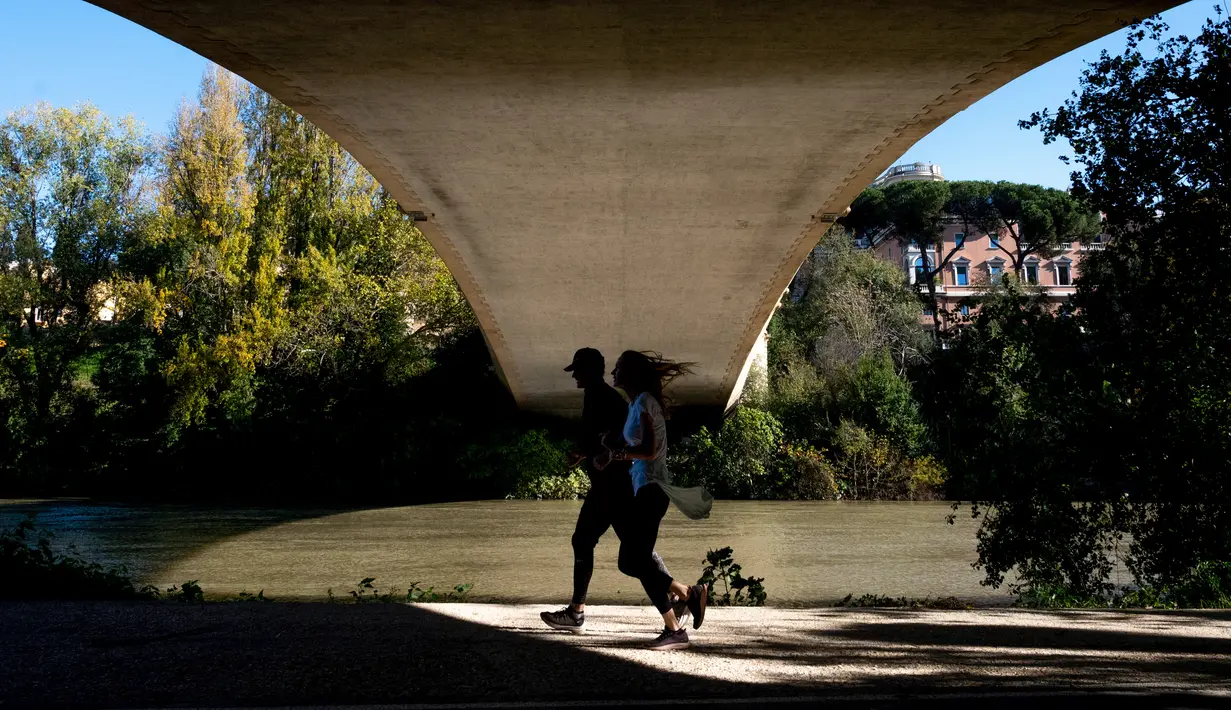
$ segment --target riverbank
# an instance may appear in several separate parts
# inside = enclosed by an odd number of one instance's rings
[[[469,600],[514,603],[562,603],[571,594],[572,556],[570,541],[580,501],[499,501],[360,509],[230,508],[211,506],[131,506],[62,502],[0,505],[0,528],[12,527],[28,513],[36,514],[38,527],[54,532],[57,547],[73,546],[80,557],[107,566],[124,565],[137,583],[167,587],[196,579],[209,598],[233,597],[244,591],[283,600],[319,601],[329,593],[345,598],[360,580],[371,577],[381,591],[405,590],[415,583],[445,591],[459,584],[472,584]],[[984,607],[1013,601],[1005,591],[980,586],[981,574],[969,564],[975,559],[975,522],[963,514],[947,525],[948,503],[719,501],[709,520],[689,521],[672,509],[664,521],[657,548],[674,574],[684,579],[700,577],[706,551],[731,547],[746,576],[764,577],[770,607],[830,607],[849,594],[915,598],[958,597]],[[604,604],[640,604],[645,596],[638,583],[617,571],[618,540],[609,532],[598,545],[590,600]]]
[[[587,635],[551,632],[537,620],[538,605],[472,605],[186,604],[35,602],[0,604],[0,665],[7,673],[0,690],[0,707],[117,707],[577,701],[623,702],[647,699],[805,697],[824,699],[983,698],[1082,694],[1087,702],[1107,693],[1184,697],[1183,706],[1198,707],[1227,702],[1231,678],[1231,612],[1044,612],[1017,610],[943,611],[712,608],[690,651],[653,653],[639,646],[656,632],[656,616],[645,607],[590,607]]]

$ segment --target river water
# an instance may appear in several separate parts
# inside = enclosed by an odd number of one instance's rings
[[[208,596],[261,591],[277,599],[322,599],[328,591],[344,596],[361,578],[375,577],[378,589],[403,589],[413,582],[442,589],[460,583],[473,583],[471,599],[562,604],[570,597],[572,558],[570,538],[581,502],[489,501],[348,510],[275,509],[104,505],[70,501],[0,501],[0,527],[10,528],[27,513],[37,513],[38,526],[54,531],[56,547],[73,546],[82,557],[108,565],[125,565],[138,581],[163,586],[197,579]],[[710,520],[689,521],[672,508],[664,521],[657,548],[677,578],[693,580],[699,576],[706,550],[730,546],[746,574],[764,578],[771,606],[828,605],[850,593],[916,597],[956,596],[984,603],[1008,603],[1007,593],[979,586],[980,573],[973,569],[976,524],[963,509],[951,526],[945,522],[952,509],[945,503],[887,502],[883,503],[716,501]],[[617,572],[617,539],[610,531],[598,545],[590,603],[646,603],[638,582]]]

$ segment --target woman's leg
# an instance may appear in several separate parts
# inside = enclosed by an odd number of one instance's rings
[[[619,556],[619,568],[624,574],[638,578],[650,600],[668,623],[668,628],[673,628],[674,616],[668,596],[673,581],[671,577],[659,567],[654,558],[654,551],[660,524],[669,504],[666,494],[656,485],[651,483],[641,487],[633,500],[626,526],[627,532],[621,541]]]

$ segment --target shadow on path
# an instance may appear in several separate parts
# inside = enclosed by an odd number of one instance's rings
[[[533,624],[532,612],[512,608],[519,621],[514,628],[500,628],[409,605],[101,603],[0,603],[0,707],[83,707],[232,706],[578,700],[632,702],[661,699],[790,697],[843,704],[906,698],[987,705],[989,693],[1010,704],[1061,692],[1046,702],[1077,707],[1092,700],[1090,693],[1183,694],[1186,707],[1206,707],[1228,699],[1202,695],[1231,687],[1231,648],[1226,638],[1190,637],[1161,628],[1141,632],[1080,627],[1084,619],[1055,620],[1067,629],[996,625],[978,617],[818,612],[793,613],[783,630],[754,637],[745,628],[773,610],[748,610],[716,621],[695,652],[659,655],[632,649],[641,637],[615,631],[577,637],[553,636]],[[624,617],[643,630],[642,609]]]

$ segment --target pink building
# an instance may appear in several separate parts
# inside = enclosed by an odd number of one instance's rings
[[[1013,271],[1012,261],[1005,250],[1015,253],[1015,240],[1006,233],[996,238],[982,233],[966,234],[960,225],[949,224],[945,228],[940,254],[929,251],[926,257],[916,244],[903,245],[891,232],[857,245],[872,250],[877,256],[900,266],[911,284],[921,283],[926,263],[938,263],[953,251],[953,255],[937,277],[937,298],[941,309],[951,312],[966,308],[960,303],[963,299],[980,294],[993,280]],[[1074,281],[1077,277],[1083,252],[1104,248],[1102,237],[1089,244],[1075,243],[1061,244],[1059,252],[1053,255],[1032,254],[1025,257],[1021,273],[1023,280],[1042,288],[1046,296],[1060,303],[1075,293]],[[924,307],[920,321],[932,325],[931,313]]]
[[[1016,241],[1006,232],[994,237],[984,233],[966,233],[961,224],[951,222],[945,226],[939,254],[931,252],[925,256],[917,244],[904,245],[890,229],[868,239],[856,240],[856,247],[872,249],[877,256],[900,266],[911,284],[919,283],[927,263],[939,263],[953,251],[952,256],[937,277],[937,299],[942,310],[968,316],[971,311],[960,303],[968,297],[978,295],[995,279],[1015,271],[1009,253],[1016,253]],[[1076,242],[1062,244],[1056,254],[1032,254],[1025,257],[1021,272],[1023,280],[1042,288],[1046,296],[1059,304],[1075,293],[1074,281],[1077,277],[1082,256],[1085,252],[1104,248],[1105,237],[1101,236],[1087,244]],[[941,170],[922,170],[919,164],[892,167],[886,175],[901,179],[938,179]],[[932,315],[928,307],[922,307],[920,318],[922,323],[932,327]],[[912,170],[898,170],[907,167]]]

